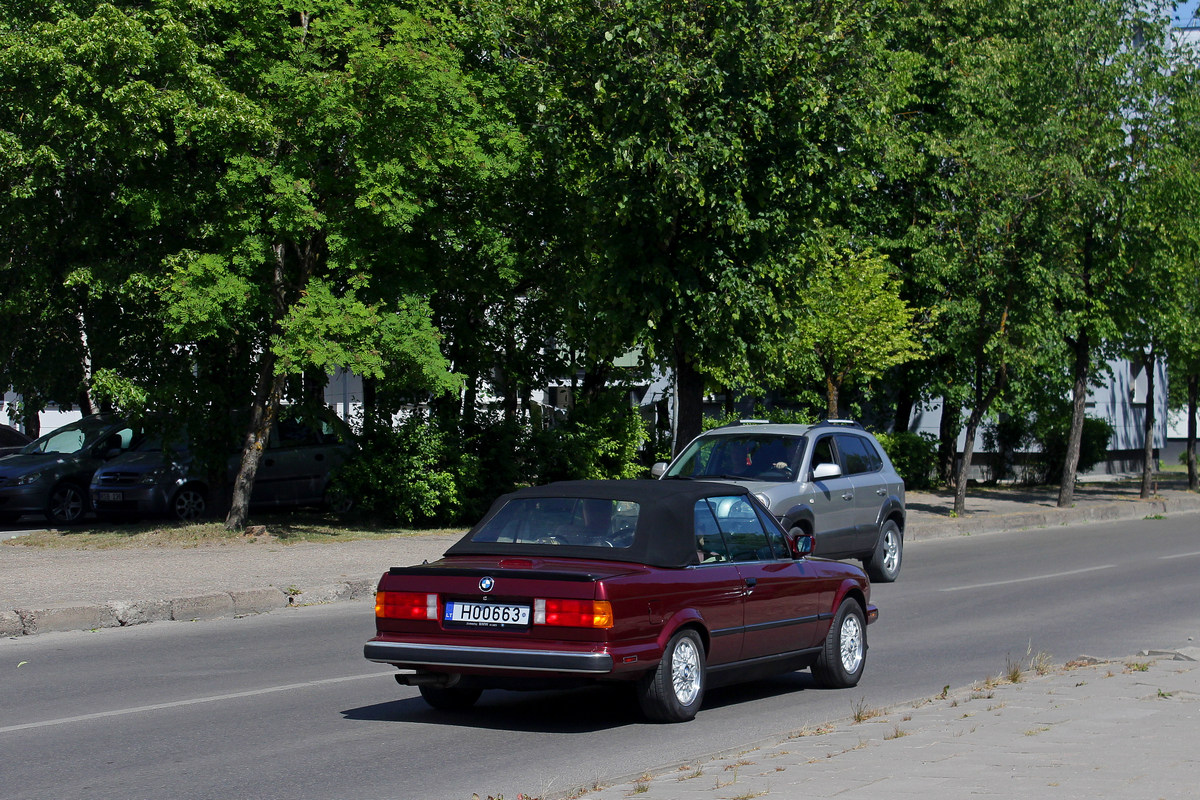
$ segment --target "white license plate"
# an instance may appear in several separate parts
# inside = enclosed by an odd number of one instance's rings
[[[99,502],[121,502],[123,499],[123,494],[120,492],[97,492],[97,498]]]
[[[447,601],[444,614],[444,622],[455,623],[471,626],[486,627],[528,627],[530,618],[530,607],[523,605]]]

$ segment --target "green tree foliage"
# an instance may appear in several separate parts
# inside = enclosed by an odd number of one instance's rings
[[[773,299],[799,290],[797,277],[784,269],[795,237],[812,221],[835,211],[847,188],[872,184],[872,134],[888,122],[887,93],[905,78],[886,53],[878,27],[889,4],[856,2],[772,4],[663,2],[656,0],[623,0],[611,3],[572,2],[527,6],[527,16],[519,16],[511,44],[516,55],[541,64],[536,138],[545,154],[547,173],[561,193],[565,223],[559,230],[575,288],[576,330],[588,349],[610,360],[634,342],[673,370],[678,389],[678,448],[700,431],[700,399],[706,374],[748,374],[750,349],[780,321]]]
[[[892,367],[917,358],[922,354],[915,326],[915,313],[899,295],[899,281],[890,269],[886,257],[869,250],[863,251],[822,240],[809,257],[815,263],[808,269],[803,291],[792,299],[779,335],[784,341],[776,358],[780,364],[801,363],[806,354],[812,353],[823,378],[826,391],[826,413],[829,418],[839,417],[839,393],[846,380],[865,382],[876,378]]]

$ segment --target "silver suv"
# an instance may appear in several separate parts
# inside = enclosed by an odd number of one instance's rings
[[[699,479],[736,483],[747,487],[793,535],[812,534],[816,555],[839,559],[860,558],[873,582],[894,582],[902,564],[906,488],[875,438],[854,421],[832,420],[812,425],[757,423],[744,422],[707,431],[691,442],[670,464],[655,463],[651,474],[661,479]]]

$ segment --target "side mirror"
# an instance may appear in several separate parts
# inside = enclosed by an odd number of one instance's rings
[[[813,480],[820,480],[840,477],[842,473],[839,465],[830,463],[821,463],[813,471]]]
[[[651,469],[651,476],[656,479],[661,477],[666,471],[668,464],[665,462],[656,462]]]
[[[804,533],[799,535],[789,538],[793,558],[798,559],[808,557],[813,555],[815,542],[814,537],[810,534]]]

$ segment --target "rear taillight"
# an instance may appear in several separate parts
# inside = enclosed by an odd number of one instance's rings
[[[438,616],[438,595],[434,593],[379,591],[376,596],[376,617],[388,619],[419,620],[436,620]]]
[[[533,624],[538,625],[592,628],[611,628],[614,624],[611,602],[605,601],[566,599],[539,599],[534,600]]]

